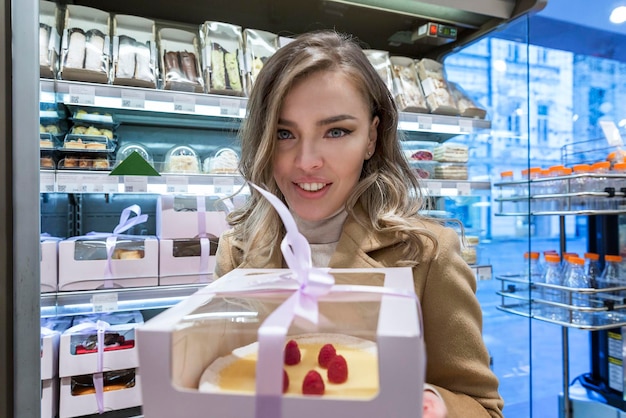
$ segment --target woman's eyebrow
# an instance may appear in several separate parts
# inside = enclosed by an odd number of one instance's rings
[[[339,115],[333,116],[321,120],[316,123],[318,126],[322,126],[334,123],[345,120],[356,120],[357,118],[351,115],[345,114],[341,114]]]

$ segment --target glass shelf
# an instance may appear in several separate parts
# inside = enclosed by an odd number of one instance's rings
[[[171,307],[200,289],[207,286],[207,284],[191,284],[187,285],[180,285],[114,289],[92,290],[64,292],[41,293],[41,318],[54,317],[112,311],[118,312],[122,311],[164,309]]]
[[[499,310],[569,328],[588,330],[598,330],[614,328],[626,325],[626,307],[624,295],[626,295],[626,286],[619,286],[599,289],[593,288],[573,288],[536,282],[530,282],[519,275],[496,275],[496,279],[501,281],[501,290],[496,293],[502,298]],[[545,299],[545,292],[558,292],[565,299],[563,302],[553,301]],[[574,315],[584,315],[584,321],[573,321]],[[575,301],[585,300],[584,304],[576,304]],[[550,317],[545,314],[548,309],[551,313]]]

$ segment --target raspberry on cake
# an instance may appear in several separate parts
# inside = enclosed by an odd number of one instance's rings
[[[290,341],[286,346],[296,343],[301,355],[300,363],[292,365],[285,365],[284,370],[290,383],[284,393],[288,396],[302,396],[304,387],[307,387],[305,394],[320,394],[309,391],[313,385],[318,389],[316,378],[306,376],[312,371],[318,374],[324,386],[323,397],[371,399],[379,392],[377,346],[375,342],[343,334],[311,334],[293,335],[288,337]],[[205,370],[200,379],[199,390],[203,392],[222,393],[241,393],[254,395],[256,385],[256,367],[258,343],[257,342],[235,349],[231,354],[214,360]],[[325,345],[332,345],[336,350],[336,354],[329,360],[328,371],[319,365],[319,355]],[[309,383],[303,385],[306,378]],[[348,367],[351,371],[348,377]]]

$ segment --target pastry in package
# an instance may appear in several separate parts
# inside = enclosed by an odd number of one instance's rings
[[[390,92],[394,92],[393,84],[393,80],[390,57],[388,51],[365,49],[363,51],[371,64],[378,73],[387,86]]]
[[[394,91],[394,95],[398,108],[402,111],[422,113],[428,113],[429,111],[425,98],[420,85],[415,64],[413,59],[406,57],[399,57],[395,56],[390,58],[392,68]]]
[[[246,75],[248,79],[248,95],[260,71],[264,67],[265,63],[277,50],[277,35],[273,33],[265,31],[250,29],[244,29],[243,34],[245,49],[245,53]]]
[[[53,2],[41,0],[39,3],[40,10],[39,19],[39,52],[40,74],[42,77],[53,78],[56,76],[58,61],[60,55],[61,41],[61,37],[59,33],[57,24],[59,12],[57,5]]]
[[[453,82],[449,82],[449,86],[455,100],[456,100],[457,106],[459,110],[459,115],[465,117],[484,119],[486,115],[486,110],[476,104],[476,103],[458,84]]]
[[[449,88],[444,69],[443,64],[431,59],[424,58],[417,62],[417,66],[418,76],[431,113],[437,114],[454,115],[458,115],[459,111],[455,100]]]
[[[161,66],[163,74],[163,87],[167,90],[174,90],[200,93],[204,92],[204,81],[200,71],[199,58],[198,52],[199,48],[198,37],[195,32],[186,30],[171,28],[163,28],[158,31],[159,47],[159,51],[161,58]]]
[[[113,75],[113,84],[155,88],[157,76],[156,61],[157,57],[155,33],[155,23],[151,20],[134,16],[122,15],[115,15],[114,20],[113,57],[114,66]]]
[[[208,84],[208,93],[239,95],[244,95],[243,76],[243,41],[242,28],[235,25],[218,22],[205,22],[202,27],[203,47],[203,66]]]

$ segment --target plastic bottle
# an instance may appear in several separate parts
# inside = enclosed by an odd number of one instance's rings
[[[599,262],[599,254],[595,253],[588,252],[584,254],[585,264],[584,268],[585,274],[589,281],[590,287],[594,288],[598,288],[598,280],[602,272]]]
[[[603,192],[608,185],[607,177],[603,176],[609,172],[610,166],[610,161],[602,161],[592,164],[591,169],[592,173],[596,176],[590,179],[591,186],[589,191],[598,192]],[[591,208],[595,210],[604,210],[608,209],[608,199],[605,197],[596,197],[592,199],[594,203]]]
[[[540,281],[543,275],[543,271],[539,260],[540,252],[536,252],[524,252],[525,265],[524,272],[523,276],[527,278],[529,282],[535,282]]]
[[[571,289],[586,289],[591,287],[588,277],[585,274],[584,268],[585,260],[578,257],[571,257],[567,260],[570,266],[567,275],[564,279],[563,285]],[[572,290],[565,293],[565,303],[574,307],[590,307],[590,297],[589,293],[583,293]],[[572,324],[586,325],[592,324],[592,317],[589,312],[573,309],[569,311],[572,315],[568,318]]]
[[[562,286],[563,279],[561,274],[560,257],[555,254],[548,254],[545,256],[546,262],[546,267],[541,282],[546,284]],[[563,309],[549,304],[542,304],[538,314],[546,318],[553,320],[563,320],[564,318]],[[539,297],[543,300],[549,302],[563,303],[563,292],[557,289],[553,289],[546,287],[541,287],[541,291],[539,293]]]
[[[500,183],[502,184],[500,187],[500,197],[504,198],[511,197],[518,197],[520,194],[519,188],[520,184],[506,184],[514,181],[514,175],[513,171],[504,171],[500,173]],[[500,210],[504,213],[510,212],[514,212],[516,207],[515,202],[503,202]]]
[[[626,162],[620,162],[615,164],[614,163],[611,173],[623,177],[613,178],[611,179],[610,186],[614,188],[616,192],[620,192],[622,188],[626,186]],[[612,203],[611,209],[619,210],[623,209],[626,204],[626,197],[616,197],[611,199]]]
[[[591,170],[591,166],[587,164],[579,164],[573,166],[573,174],[577,176],[570,181],[570,193],[580,193],[589,191],[589,183],[590,178],[588,175]],[[570,210],[583,210],[588,208],[588,198],[584,196],[579,196],[570,198],[571,206]]]
[[[620,270],[620,264],[622,261],[622,257],[618,255],[605,255],[605,266],[601,275],[598,280],[599,288],[605,289],[619,287],[625,285]],[[625,292],[622,290],[615,290],[599,294],[606,302],[610,302],[615,305],[622,305]],[[605,316],[606,322],[620,322],[624,316],[615,310],[609,310]]]

